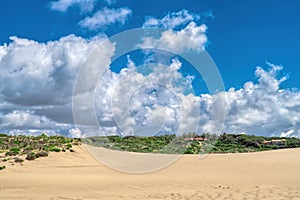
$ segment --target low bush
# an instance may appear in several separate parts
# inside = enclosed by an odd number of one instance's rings
[[[18,153],[17,154],[20,152],[20,148],[14,147],[16,148],[11,148],[10,151],[14,153]]]
[[[24,160],[20,158],[16,157],[15,159],[14,157],[14,162],[19,163],[25,162],[24,161]]]
[[[72,147],[72,145],[71,144],[67,144],[66,147],[67,149],[71,149]]]
[[[5,156],[12,156],[17,155],[13,152],[9,151],[5,153]]]
[[[48,156],[48,152],[42,151],[40,152],[39,152],[35,154],[37,158],[38,157],[47,157]]]
[[[62,150],[59,148],[53,147],[49,149],[51,150],[49,151],[56,152],[60,152]]]
[[[24,159],[29,160],[32,161],[30,160],[35,160],[37,158],[35,154],[32,152],[26,155],[28,156]]]

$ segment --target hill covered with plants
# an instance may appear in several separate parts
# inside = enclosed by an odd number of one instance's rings
[[[293,148],[300,147],[300,139],[295,138],[268,137],[239,134],[241,135],[227,134],[225,133],[219,136],[215,135],[207,134],[198,135],[193,133],[191,134],[184,134],[183,136],[167,135],[145,137],[131,136],[121,137],[117,136],[97,137],[89,137],[84,140],[86,143],[95,146],[99,146],[110,149],[126,151],[132,152],[157,153],[199,154],[200,153],[238,153],[262,151],[286,148]]]
[[[4,163],[21,163],[25,160],[34,160],[40,157],[47,157],[49,152],[64,152],[68,151],[73,152],[75,151],[71,148],[75,145],[79,145],[82,143],[114,150],[118,150],[131,152],[154,153],[189,154],[222,153],[236,153],[253,152],[270,150],[288,148],[295,148],[300,147],[300,139],[296,138],[264,137],[262,136],[246,135],[223,134],[219,136],[210,134],[206,134],[198,135],[194,133],[189,133],[181,136],[171,135],[164,135],[147,137],[131,136],[122,137],[118,136],[94,137],[90,137],[82,139],[76,138],[69,138],[61,136],[48,136],[44,134],[37,136],[25,136],[21,135],[15,136],[0,134],[0,170],[6,169]]]
[[[3,134],[0,134],[0,164],[8,163],[12,164],[17,163],[21,163],[25,160],[34,160],[40,157],[47,157],[49,152],[64,152],[68,151],[72,152],[75,151],[71,148],[75,145],[81,145],[81,139],[68,138],[61,136],[48,136],[44,134],[37,136],[27,136],[19,135],[15,136]],[[5,169],[5,165],[0,165],[0,170]]]

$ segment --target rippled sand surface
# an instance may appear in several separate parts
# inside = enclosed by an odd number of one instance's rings
[[[275,200],[284,199],[300,199],[300,149],[290,149],[257,153],[235,154],[221,154],[209,155],[202,159],[194,155],[184,155],[171,165],[156,172],[143,174],[129,174],[114,170],[100,163],[90,155],[82,145],[76,148],[76,153],[51,153],[48,158],[43,158],[33,161],[25,161],[23,165],[7,166],[7,169],[0,171],[0,199],[6,200],[15,199],[42,199],[63,200],[74,199],[78,200],[119,199],[179,199],[201,199],[205,200],[224,199],[238,200],[269,199]]]

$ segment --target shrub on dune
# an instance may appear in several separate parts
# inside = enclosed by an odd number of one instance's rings
[[[28,153],[26,158],[24,159],[29,160],[35,160],[37,158],[35,154],[32,152],[30,153]]]
[[[14,162],[19,163],[25,162],[24,161],[24,160],[20,158],[16,157],[15,159],[14,157]]]
[[[59,148],[53,147],[49,149],[51,150],[49,151],[56,152],[60,152],[62,150]]]
[[[39,152],[35,154],[37,158],[40,157],[47,157],[48,156],[48,152],[42,151],[40,152]]]

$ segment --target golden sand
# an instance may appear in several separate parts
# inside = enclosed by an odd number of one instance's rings
[[[144,174],[132,174],[124,173],[111,169],[95,160],[84,147],[80,146],[75,149],[75,153],[68,152],[64,153],[52,153],[46,158],[40,158],[34,161],[25,161],[23,165],[17,164],[10,166],[0,172],[0,199],[4,200],[17,199],[15,200],[38,199],[64,200],[73,199],[79,200],[118,199],[147,199],[151,200],[164,199],[201,199],[205,200],[224,199],[237,200],[284,199],[300,199],[300,149],[289,149],[274,151],[239,154],[213,154],[201,159],[196,155],[184,155],[173,164],[156,172]]]

